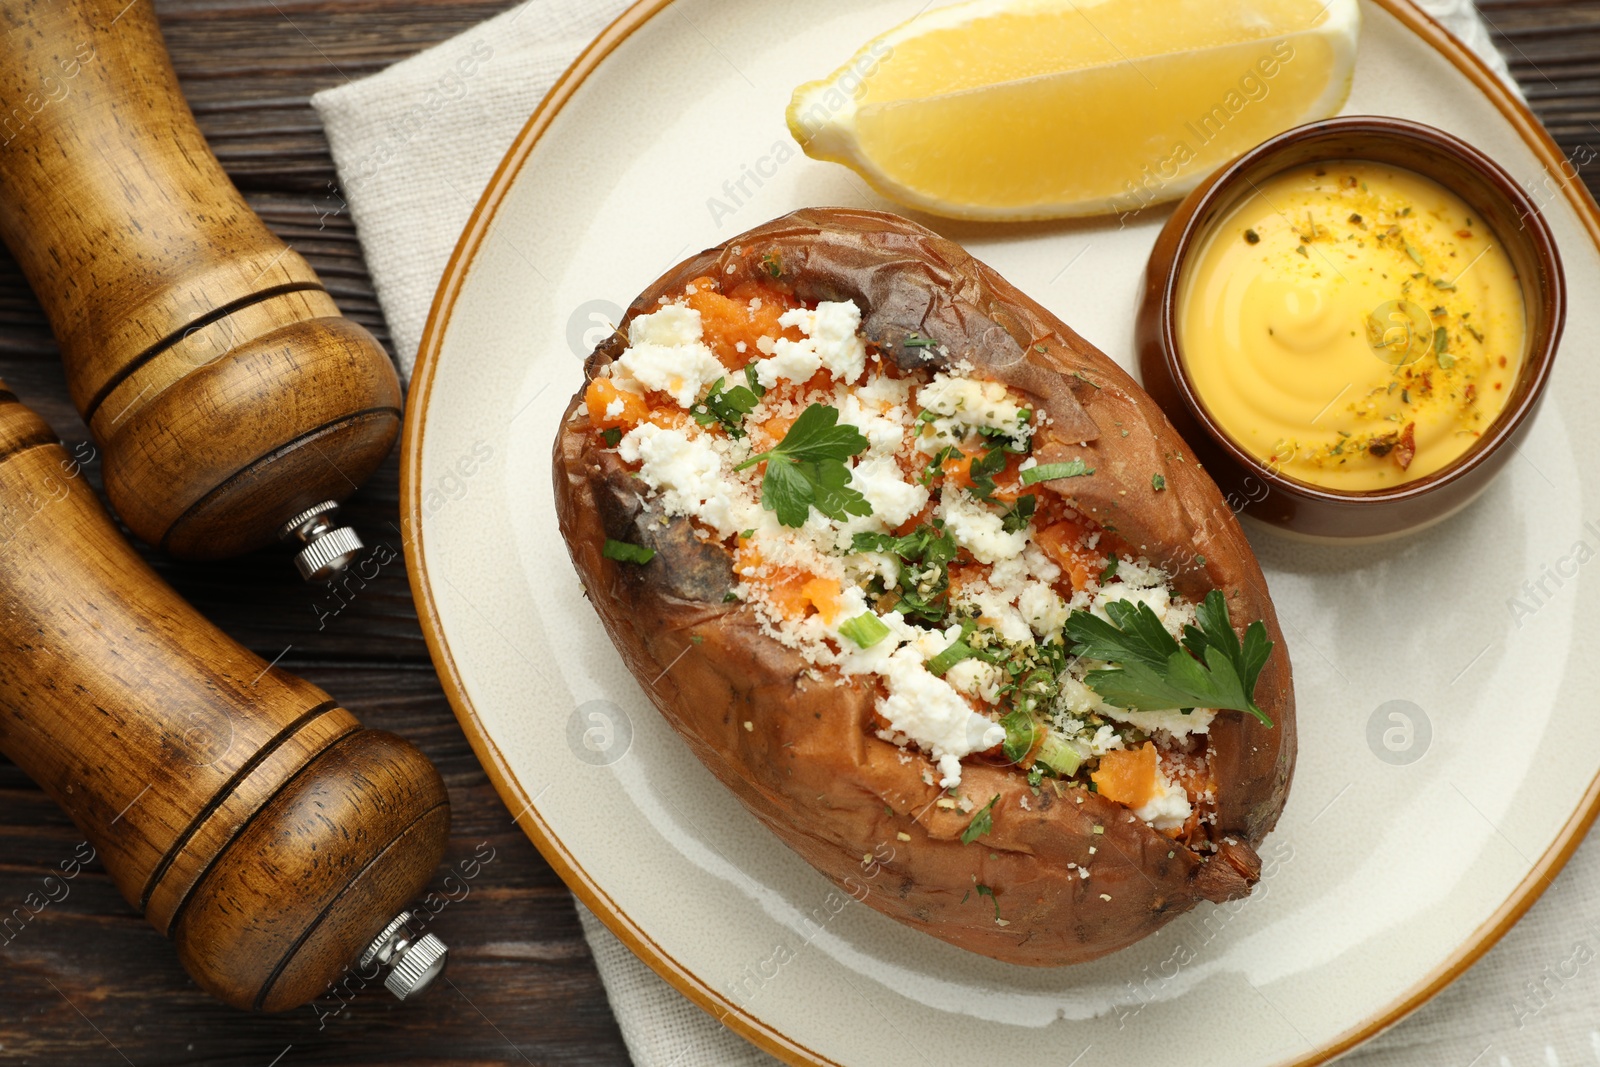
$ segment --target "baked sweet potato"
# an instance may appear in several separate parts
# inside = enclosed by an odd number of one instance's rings
[[[627,666],[704,764],[777,835],[828,877],[883,913],[958,946],[1014,964],[1057,965],[1086,961],[1133,943],[1198,903],[1242,897],[1260,875],[1256,849],[1280,816],[1296,754],[1289,656],[1259,567],[1229,507],[1157,407],[1124,372],[1038,304],[951,242],[892,214],[809,208],[761,226],[675,266],[634,302],[618,332],[595,350],[554,442],[555,491],[560,527],[587,593]]]

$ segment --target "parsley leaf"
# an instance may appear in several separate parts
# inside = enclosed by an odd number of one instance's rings
[[[1026,419],[1020,419],[1016,428],[978,427],[977,432],[979,436],[991,442],[993,447],[1012,454],[1025,455],[1031,451],[1031,440],[1025,436],[1018,436],[1026,425]],[[1023,415],[1029,414],[1024,410]]]
[[[759,403],[759,395],[742,385],[724,390],[726,378],[718,378],[712,385],[704,400],[690,410],[697,424],[704,426],[720,423],[730,438],[738,439],[744,437],[743,420]]]
[[[1036,507],[1036,497],[1030,494],[1020,497],[1012,507],[1006,511],[1002,517],[1003,530],[1007,533],[1017,533],[1027,528],[1031,521]]]
[[[927,522],[901,537],[883,533],[859,532],[854,535],[851,551],[856,552],[879,552],[896,556],[907,565],[900,568],[897,597],[892,609],[910,619],[941,624],[947,612],[945,603],[949,585],[948,564],[957,557],[959,548],[952,536],[939,525]]]
[[[782,525],[793,527],[803,526],[808,517],[811,503],[815,498],[815,490],[806,474],[799,469],[799,465],[775,458],[769,464],[762,481],[762,503],[765,508],[774,512]]]
[[[746,461],[739,469],[750,467],[760,460],[780,455],[795,462],[834,460],[839,461],[855,456],[868,448],[868,441],[853,424],[838,425],[839,411],[825,404],[813,403],[799,416],[777,448]]]
[[[838,425],[839,411],[825,404],[812,404],[798,417],[777,447],[747,460],[734,469],[743,470],[766,460],[767,465],[762,484],[762,505],[775,513],[781,524],[795,528],[805,524],[812,506],[829,518],[843,519],[848,515],[864,516],[872,514],[870,505],[858,490],[850,488],[851,474],[844,461],[866,450],[869,442],[854,425]]]
[[[966,829],[962,832],[960,839],[963,844],[970,844],[980,836],[991,832],[993,828],[992,810],[1000,798],[997,794],[981,809],[975,814]]]
[[[879,552],[895,555],[907,562],[916,562],[931,565],[947,562],[955,558],[958,548],[953,538],[937,524],[926,522],[904,535],[868,532],[857,532],[853,538],[851,552]]]
[[[974,495],[985,501],[990,501],[997,489],[994,479],[995,475],[1003,471],[1007,462],[1007,451],[1002,448],[995,448],[972,460],[968,472]]]
[[[947,460],[959,457],[962,453],[956,446],[945,446],[930,459],[920,476],[920,481],[923,486],[929,486],[934,478],[940,476],[943,470],[943,465]]]
[[[841,461],[821,461],[816,463],[799,463],[794,466],[810,480],[814,488],[814,498],[811,503],[821,513],[831,519],[844,520],[848,516],[868,516],[872,514],[872,506],[859,491],[848,486],[852,477],[849,468]],[[805,521],[803,516],[799,522],[790,525],[799,525]]]
[[[1084,681],[1110,704],[1137,710],[1206,707],[1248,712],[1270,728],[1272,721],[1252,699],[1256,682],[1273,648],[1262,621],[1250,623],[1242,645],[1234,632],[1224,596],[1214,589],[1196,610],[1197,626],[1186,626],[1181,649],[1149,606],[1141,602],[1113,601],[1105,605],[1110,622],[1083,611],[1073,612],[1066,624],[1066,633],[1074,643],[1073,654],[1109,662],[1114,666],[1089,672]]]
[[[995,919],[998,924],[1001,920],[1001,913],[997,897],[993,889],[986,885],[980,883],[975,885],[975,889],[980,896],[988,896],[993,904],[995,913]]]
[[[643,565],[651,561],[656,554],[654,549],[626,542],[610,539],[606,539],[602,548],[603,557],[617,561]]]

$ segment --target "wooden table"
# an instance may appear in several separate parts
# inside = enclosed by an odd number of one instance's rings
[[[123,1065],[501,1064],[621,1065],[628,1060],[565,889],[512,822],[476,763],[443,696],[421,638],[403,568],[398,561],[344,598],[296,581],[286,553],[266,552],[244,561],[183,566],[149,554],[168,580],[239,641],[332,692],[369,725],[397,732],[419,744],[445,774],[455,810],[451,846],[432,890],[451,899],[432,927],[453,947],[449,981],[403,1007],[380,990],[279,1016],[244,1015],[210,1000],[189,981],[163,939],[135,915],[95,866],[72,882],[70,896],[39,914],[8,942],[0,934],[0,1064]],[[378,70],[511,5],[503,0],[156,0],[176,66],[202,128],[231,175],[270,225],[314,264],[345,311],[388,338],[309,95]],[[1532,104],[1569,153],[1600,144],[1600,0],[1484,0],[1482,5]],[[48,326],[12,261],[0,250],[0,375],[70,443],[88,439],[73,411]],[[70,822],[15,768],[0,760],[0,918],[33,892],[80,840]],[[371,542],[386,540],[397,551],[397,460],[393,457],[348,506],[349,517]],[[446,881],[448,868],[488,848],[495,858],[473,879]],[[1599,191],[1599,172],[1583,175]]]

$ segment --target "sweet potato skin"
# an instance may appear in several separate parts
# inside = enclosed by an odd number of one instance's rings
[[[1201,855],[1147,827],[1124,808],[1084,789],[1043,787],[1035,796],[1019,769],[967,761],[960,791],[980,806],[994,796],[993,830],[969,846],[959,842],[972,814],[935,806],[941,791],[923,781],[930,761],[873,737],[869,689],[812,677],[803,659],[761,634],[752,607],[723,600],[735,583],[729,552],[697,539],[685,520],[663,521],[616,456],[598,445],[573,397],[554,445],[554,484],[560,528],[592,602],[630,671],[703,763],[783,841],[850,894],[897,920],[974,952],[1019,965],[1052,966],[1088,961],[1136,942],[1203,899],[1226,900],[1247,894],[1261,868],[1255,851],[1282,811],[1295,761],[1295,717],[1289,657],[1263,576],[1230,508],[1156,405],[1108,358],[962,248],[905,219],[879,212],[818,208],[793,212],[695,256],[663,275],[631,306],[618,334],[598,347],[586,366],[589,378],[624,350],[627,323],[700,276],[776,284],[806,301],[852,299],[862,308],[865,334],[905,367],[952,358],[1033,398],[1051,417],[1034,441],[1041,464],[1081,458],[1096,474],[1072,483],[1075,504],[1172,573],[1175,590],[1198,602],[1213,588],[1225,591],[1236,624],[1261,619],[1276,645],[1255,693],[1275,728],[1231,711],[1216,716],[1209,746],[1217,785],[1217,854]],[[613,563],[600,553],[607,537],[648,545],[658,554],[645,566]],[[902,344],[912,334],[934,339],[947,351]]]

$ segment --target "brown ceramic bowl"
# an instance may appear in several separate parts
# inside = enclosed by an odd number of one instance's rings
[[[1280,531],[1307,539],[1344,542],[1381,539],[1415,531],[1451,516],[1476,498],[1498,473],[1528,429],[1548,381],[1565,319],[1564,275],[1552,235],[1534,203],[1500,167],[1477,150],[1438,129],[1389,117],[1349,116],[1307,124],[1270,139],[1214,174],[1184,199],[1161,232],[1148,262],[1143,299],[1135,329],[1143,384],[1197,453],[1234,508]],[[1525,360],[1503,411],[1463,457],[1432,474],[1392,488],[1359,492],[1332,490],[1286,476],[1252,456],[1213,419],[1188,376],[1179,341],[1178,314],[1185,266],[1203,247],[1210,230],[1257,185],[1280,172],[1309,162],[1359,160],[1402,167],[1432,179],[1464,199],[1491,228],[1504,248],[1521,283],[1527,320]]]

